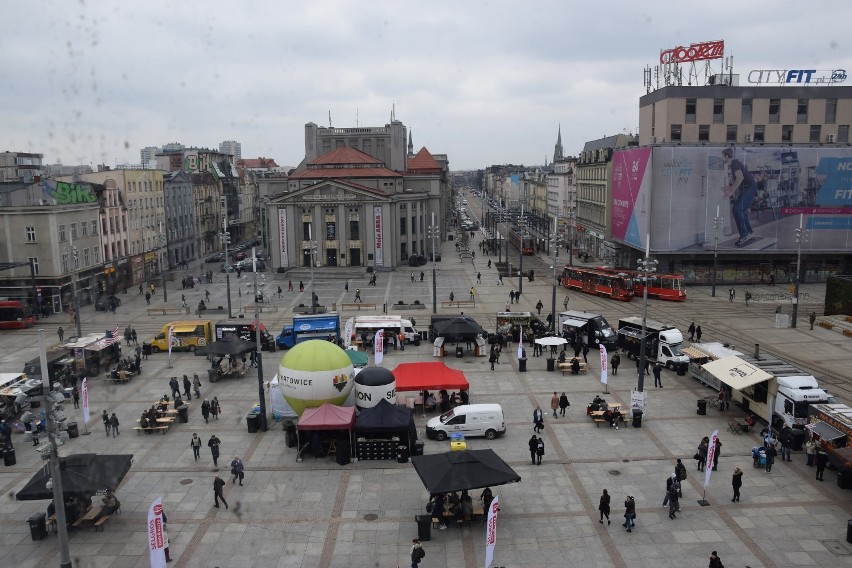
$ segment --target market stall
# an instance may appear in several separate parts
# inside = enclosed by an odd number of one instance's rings
[[[303,413],[297,425],[297,445],[299,456],[304,449],[310,448],[316,457],[334,453],[341,465],[348,463],[351,454],[353,430],[355,426],[355,407],[339,407],[330,403],[324,403],[318,408],[307,408]],[[310,443],[302,447],[302,433],[310,439]]]
[[[358,459],[365,460],[374,460],[393,459],[398,457],[398,451],[400,447],[406,448],[406,455],[410,455],[417,439],[417,434],[411,409],[394,405],[383,399],[376,406],[361,411],[355,422],[356,448],[355,454]]]

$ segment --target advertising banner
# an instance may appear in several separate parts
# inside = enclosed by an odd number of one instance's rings
[[[384,354],[384,329],[376,331],[374,338],[374,361],[375,365],[381,364]]]
[[[495,495],[489,507],[488,511],[486,535],[486,545],[485,568],[489,568],[493,561],[494,549],[496,545],[496,534],[497,514],[499,510],[499,497]]]
[[[796,230],[802,213],[809,238],[802,242],[802,252],[840,252],[852,249],[852,147],[824,147],[816,148],[751,146],[747,147],[692,147],[669,146],[616,151],[613,156],[612,237],[639,249],[645,249],[645,235],[650,233],[652,252],[711,252],[718,237],[718,251],[753,253],[776,252],[794,253],[797,249]],[[719,211],[718,230],[713,226]]]
[[[88,390],[88,381],[87,377],[83,377],[81,384],[81,399],[82,403],[83,415],[84,424],[87,424],[90,419],[90,412]]]
[[[712,472],[712,466],[716,450],[716,442],[718,438],[718,429],[711,434],[708,447],[707,460],[705,466],[705,472],[704,487],[706,488],[709,484]]]
[[[161,498],[157,498],[151,505],[148,512],[148,531],[150,564],[151,568],[166,568],[165,547],[166,547],[162,505]]]
[[[349,318],[346,322],[344,332],[344,347],[347,349],[351,347],[352,341],[352,337],[354,330],[354,318]]]
[[[285,267],[289,267],[289,262],[287,240],[287,213],[286,208],[279,208],[278,211],[279,236],[280,250],[280,259],[281,263],[280,266]]]
[[[374,226],[375,252],[374,257],[376,266],[380,266],[384,264],[383,257],[383,231],[382,210],[381,206],[374,206]]]
[[[607,385],[608,379],[608,356],[605,344],[599,344],[600,357],[601,379],[600,379],[602,384]]]

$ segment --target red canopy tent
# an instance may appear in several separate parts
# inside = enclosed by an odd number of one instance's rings
[[[396,391],[402,391],[447,390],[469,390],[469,384],[462,371],[449,368],[442,362],[412,362],[399,364],[392,372],[396,380]]]
[[[298,434],[302,431],[317,431],[344,430],[348,431],[347,436],[349,440],[351,449],[351,438],[355,423],[355,407],[340,407],[327,402],[316,408],[309,408],[304,411],[297,424],[297,458],[301,453],[301,447]]]

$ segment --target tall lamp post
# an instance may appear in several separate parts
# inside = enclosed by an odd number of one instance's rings
[[[82,337],[81,328],[80,308],[77,287],[77,277],[78,257],[79,253],[78,249],[73,242],[73,234],[70,238],[71,266],[72,278],[72,298],[76,331],[78,338]]]
[[[267,431],[267,420],[262,355],[261,330],[259,315],[259,294],[257,274],[257,260],[256,247],[252,247],[252,253],[253,275],[254,301],[254,320],[255,330],[257,373],[259,402],[260,412],[260,431],[264,432]]]
[[[221,236],[224,248],[224,260],[226,279],[226,283],[227,303],[229,318],[233,318],[231,297],[230,274],[228,263],[228,245],[230,242],[230,235],[228,231],[227,199],[223,196],[221,199],[221,203],[223,216],[222,225],[222,236]]]
[[[316,315],[317,300],[316,302],[314,271],[315,257],[317,250],[317,243],[312,237],[312,224],[308,224],[308,245],[310,253],[310,275],[311,279],[310,283],[311,295],[311,313]]]
[[[524,216],[524,204],[522,200],[521,207],[521,214],[519,220],[519,224],[518,228],[520,232],[519,235],[520,239],[519,246],[519,284],[518,293],[523,293],[523,270],[524,248],[524,240],[527,234],[526,231],[526,220]],[[508,248],[507,250],[507,258],[508,256]]]
[[[800,214],[800,224],[798,229],[796,229],[797,253],[797,262],[796,266],[794,292],[792,299],[792,308],[791,327],[796,329],[797,321],[799,298],[799,288],[801,277],[801,254],[802,242],[808,240],[808,231],[803,228],[803,214]]]
[[[552,306],[551,315],[552,313],[551,329],[555,335],[556,327],[556,307],[557,295],[556,291],[557,285],[557,278],[556,276],[557,266],[559,262],[559,249],[561,242],[558,234],[556,231],[556,219],[554,219],[554,228],[553,232],[550,236],[550,246],[552,257],[553,278],[552,285]]]
[[[718,235],[722,220],[720,216],[720,207],[717,205],[716,215],[714,219],[714,247],[713,268],[713,272],[711,293],[711,297],[716,297],[717,273],[717,263],[718,241]]]
[[[167,300],[167,279],[166,268],[170,263],[168,249],[167,250],[167,261],[164,265],[162,255],[162,249],[166,244],[166,235],[163,229],[162,222],[158,222],[159,232],[158,238],[159,240],[159,244],[157,257],[160,270],[162,275],[164,304]]]
[[[428,235],[431,239],[432,243],[432,292],[433,314],[437,313],[436,269],[436,240],[439,235],[439,228],[435,223],[435,213],[432,211],[431,218],[432,222],[428,230]]]
[[[638,265],[645,283],[643,287],[642,330],[641,328],[640,351],[638,374],[638,383],[637,388],[640,393],[644,392],[644,380],[646,360],[646,330],[647,308],[647,283],[649,280],[649,273],[655,272],[658,261],[650,258],[650,234],[646,235],[646,245],[645,258],[639,260]]]

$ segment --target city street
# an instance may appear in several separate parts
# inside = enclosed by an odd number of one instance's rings
[[[472,403],[501,403],[506,417],[507,434],[495,440],[467,439],[467,449],[492,448],[521,475],[521,483],[491,489],[500,500],[494,566],[704,567],[715,549],[726,566],[777,567],[789,566],[852,567],[852,545],[846,543],[847,521],[852,515],[849,493],[838,488],[833,470],[819,483],[800,452],[768,473],[752,467],[751,448],[761,443],[756,433],[734,436],[727,431],[728,418],[746,416],[742,409],[696,415],[696,401],[715,394],[692,378],[664,370],[661,389],[647,379],[648,411],[643,427],[600,428],[586,416],[586,404],[602,391],[598,353],[590,352],[586,376],[547,372],[544,357],[528,359],[528,372],[520,372],[515,353],[506,354],[492,373],[486,357],[445,358],[445,363],[466,373]],[[414,517],[425,512],[428,495],[410,463],[363,461],[340,466],[332,458],[297,460],[278,422],[268,432],[248,434],[245,416],[257,399],[257,378],[253,368],[245,378],[208,384],[205,359],[189,353],[167,354],[158,352],[142,362],[142,375],[125,384],[112,384],[101,375],[90,380],[91,416],[87,434],[67,441],[59,453],[133,453],[134,464],[116,492],[123,512],[105,524],[103,533],[71,528],[69,535],[74,567],[148,567],[146,519],[151,501],[163,497],[175,567],[392,567],[409,565],[410,540],[418,535]],[[686,329],[692,320],[703,327],[705,341],[725,341],[750,354],[759,343],[761,353],[779,355],[810,371],[848,404],[852,390],[847,378],[852,339],[822,328],[808,329],[806,314],[822,305],[824,285],[804,284],[798,329],[778,329],[774,327],[777,299],[730,303],[723,284],[713,298],[709,287],[688,288],[686,303],[649,301],[648,317]],[[424,331],[432,314],[432,265],[379,273],[375,288],[361,269],[317,270],[315,288],[321,304],[352,302],[357,287],[364,302],[378,305],[376,312],[341,312],[342,319],[365,313],[402,313]],[[14,495],[42,465],[38,453],[16,434],[17,465],[0,468],[0,487],[8,497],[0,503],[0,549],[5,565],[20,568],[50,567],[58,564],[57,536],[33,543],[26,518],[46,508],[47,501],[16,501]],[[482,235],[477,231],[472,247],[477,259],[460,262],[452,241],[443,244],[437,279],[438,314],[458,313],[441,307],[451,292],[462,300],[473,285],[476,291],[476,308],[464,311],[491,332],[511,290],[520,288],[517,278],[498,286],[496,271],[477,247]],[[166,434],[138,435],[131,429],[142,410],[169,390],[169,377],[199,373],[204,398],[219,397],[223,415],[206,424],[194,399],[187,424],[176,424]],[[485,524],[433,531],[422,566],[475,567],[485,564]],[[144,342],[177,316],[147,316],[145,299],[131,288],[115,314],[82,308],[83,334],[132,326]],[[0,331],[0,372],[20,372],[25,362],[37,356],[37,328],[44,328],[48,345],[57,344],[57,327],[74,334],[66,316],[54,315],[26,331]],[[294,306],[310,304],[310,274],[301,270],[293,276],[265,274],[265,291],[278,311],[263,314],[262,320],[275,335],[292,319]],[[210,291],[209,307],[226,306],[225,275],[215,270],[215,284],[182,291],[181,278],[211,268],[195,262],[169,282],[169,307],[180,307],[182,293],[192,308]],[[551,265],[544,255],[523,260],[536,271],[535,282],[525,281],[517,311],[535,312],[534,304],[543,301],[542,320],[551,309]],[[622,303],[570,292],[569,309],[602,313],[614,327],[620,316],[641,314],[641,300]],[[701,438],[718,429],[723,446],[719,466],[706,489],[692,457]],[[680,457],[688,470],[679,517],[673,521],[662,506],[665,483]],[[607,400],[628,405],[637,381],[634,365],[625,359],[617,375],[609,377]],[[545,410],[544,459],[540,466],[531,465],[527,446],[536,405]],[[214,467],[206,442],[213,434],[221,439],[220,471],[230,508],[213,508]],[[392,370],[402,362],[432,360],[432,345],[425,343],[386,353],[382,366]],[[252,302],[251,274],[230,275],[234,315]],[[636,528],[629,534],[622,528],[625,496],[634,495],[637,506]],[[565,391],[571,403],[565,418],[554,419],[549,412],[551,395]],[[122,424],[120,437],[106,437],[100,419],[101,411],[115,412]],[[612,525],[599,524],[598,499],[604,488],[612,495]],[[245,464],[244,487],[230,484],[228,464],[237,453]],[[731,474],[736,466],[744,471],[741,503],[731,503]],[[273,377],[283,352],[263,353],[265,381]],[[193,432],[202,438],[201,459],[196,463],[189,445]],[[449,442],[426,441],[425,453],[449,451]],[[425,303],[426,309],[393,311],[399,301]],[[68,402],[65,413],[83,429],[82,414]],[[415,413],[419,436],[425,439],[425,417]],[[557,287],[557,309],[561,311],[566,291]],[[150,307],[165,305],[159,289]]]

